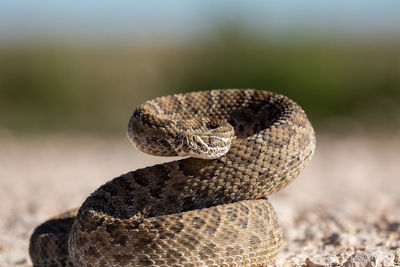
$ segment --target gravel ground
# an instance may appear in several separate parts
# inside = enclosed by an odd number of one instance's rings
[[[300,176],[288,188],[270,197],[281,221],[284,231],[283,247],[274,266],[393,266],[400,265],[400,138],[331,137],[323,136],[318,138],[317,150],[311,163]],[[55,136],[44,138],[0,138],[0,266],[31,266],[28,251],[28,241],[33,229],[47,218],[63,211],[79,205],[97,187],[111,178],[138,168],[169,160],[145,155],[134,150],[126,139],[92,138],[80,136]]]

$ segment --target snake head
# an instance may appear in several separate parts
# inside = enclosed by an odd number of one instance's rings
[[[175,140],[174,144],[175,146],[175,150],[178,156],[185,157],[189,156],[192,157],[206,159],[214,159],[222,156],[228,152],[231,144],[232,138],[226,137],[207,135],[187,134],[182,135],[178,135]]]
[[[175,140],[173,146],[177,155],[184,157],[190,156],[191,157],[206,159],[214,159],[222,156],[228,152],[235,137],[235,133],[234,129],[227,121],[221,120],[211,120],[204,118],[199,119],[193,119],[185,121],[178,128],[182,130],[175,136]]]
[[[235,132],[232,126],[227,122],[223,120],[211,120],[204,118],[199,119],[195,119],[184,121],[180,128],[183,129],[180,133],[176,135],[175,140],[173,145],[176,153],[180,156],[185,157],[189,156],[192,157],[206,159],[213,159],[221,157],[229,151],[231,144],[235,137]]]

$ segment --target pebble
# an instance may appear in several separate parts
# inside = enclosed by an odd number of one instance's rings
[[[329,267],[340,266],[338,258],[334,256],[311,256],[306,259],[306,267]]]
[[[399,265],[400,265],[400,248],[399,248],[395,251],[394,260],[394,264]]]
[[[394,266],[395,255],[391,251],[384,248],[379,248],[368,251],[360,251],[355,253],[344,263],[343,267],[389,267]]]

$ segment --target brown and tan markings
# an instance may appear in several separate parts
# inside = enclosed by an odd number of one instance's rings
[[[89,196],[80,208],[48,221],[37,228],[31,237],[30,254],[35,266],[183,266],[263,266],[274,261],[281,245],[282,235],[278,220],[267,196],[282,189],[292,181],[311,159],[315,146],[315,137],[313,129],[301,107],[286,97],[271,92],[247,89],[228,89],[167,96],[148,101],[138,107],[129,121],[128,136],[138,149],[150,154],[165,156],[182,156],[187,158],[134,171],[116,178],[102,186]]]

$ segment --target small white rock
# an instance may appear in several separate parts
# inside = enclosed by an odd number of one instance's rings
[[[344,263],[343,267],[385,267],[394,266],[395,255],[390,251],[384,248],[379,248],[363,252],[356,252]]]
[[[375,267],[375,258],[371,255],[369,253],[363,252],[356,252],[344,263],[343,267]]]
[[[327,267],[340,266],[338,258],[334,256],[311,256],[306,259],[306,267]]]

